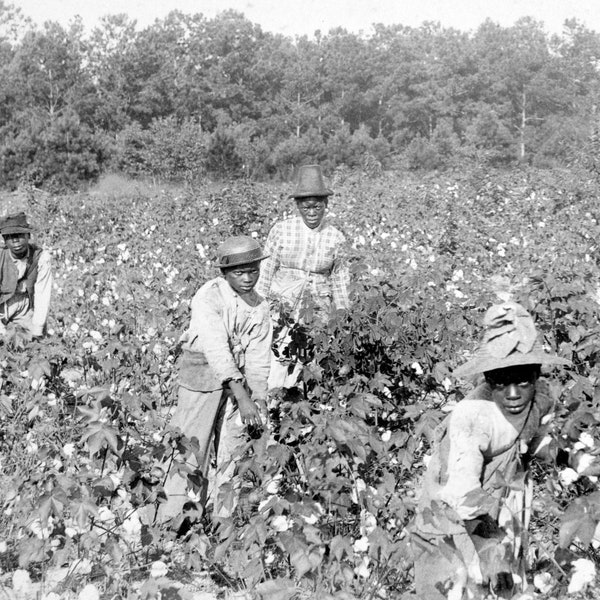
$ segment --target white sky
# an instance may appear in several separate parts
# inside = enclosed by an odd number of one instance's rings
[[[209,18],[228,8],[239,10],[252,22],[260,24],[263,30],[279,33],[289,36],[306,34],[310,36],[319,28],[325,34],[332,28],[340,26],[350,31],[370,33],[372,23],[401,24],[416,27],[427,21],[441,22],[442,26],[466,30],[473,30],[488,17],[503,26],[510,26],[521,16],[531,16],[544,23],[546,31],[560,33],[565,19],[574,17],[591,29],[600,32],[600,0],[6,0],[10,4],[20,7],[24,14],[40,24],[47,20],[58,21],[65,25],[76,15],[81,15],[86,28],[92,28],[100,17],[107,14],[126,13],[142,27],[152,24],[156,18],[162,18],[175,8],[189,14],[200,13]]]

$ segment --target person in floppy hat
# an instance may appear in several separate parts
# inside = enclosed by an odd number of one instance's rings
[[[5,334],[9,323],[22,328],[33,338],[42,337],[49,312],[52,284],[51,260],[49,252],[34,244],[30,241],[32,229],[24,212],[4,216],[0,221],[0,231],[5,245],[0,250],[0,335]]]
[[[207,282],[196,292],[191,305],[191,322],[182,337],[183,352],[179,367],[179,391],[178,402],[170,424],[198,443],[197,452],[181,468],[182,475],[177,474],[170,477],[165,486],[168,501],[159,506],[157,517],[161,521],[183,516],[184,505],[189,501],[187,494],[189,488],[187,473],[191,482],[199,470],[203,484],[197,510],[203,510],[208,491],[207,479],[211,453],[211,443],[217,440],[217,472],[212,489],[214,512],[222,517],[228,512],[218,497],[219,487],[232,476],[235,466],[235,452],[245,427],[262,427],[261,407],[266,399],[271,347],[271,322],[268,303],[254,290],[260,274],[260,265],[267,257],[254,239],[242,235],[226,239],[218,249],[217,265],[222,275]]]
[[[264,250],[269,256],[263,266],[257,290],[271,302],[274,315],[278,315],[281,311],[293,321],[297,321],[305,296],[310,296],[320,318],[326,318],[331,307],[338,309],[349,309],[348,289],[349,273],[343,259],[345,236],[325,219],[329,196],[334,193],[325,186],[320,165],[305,165],[298,169],[296,186],[289,197],[295,200],[298,215],[276,223],[269,232]],[[271,387],[283,387],[289,367],[287,363],[274,360]],[[285,354],[285,347],[289,343],[287,327],[279,338],[280,354]]]
[[[491,587],[500,597],[511,597],[519,584],[526,587],[524,534],[528,525],[531,497],[531,484],[527,475],[528,463],[540,448],[542,440],[547,432],[554,402],[547,380],[540,376],[542,366],[568,365],[569,361],[544,351],[531,316],[520,304],[509,301],[489,308],[484,317],[485,333],[481,344],[470,360],[455,370],[454,374],[461,378],[483,377],[483,381],[457,405],[436,431],[436,440],[424,477],[419,505],[411,532],[411,539],[415,555],[415,587],[419,598],[446,598],[451,588],[458,599],[467,588],[476,598],[485,596],[484,589]]]

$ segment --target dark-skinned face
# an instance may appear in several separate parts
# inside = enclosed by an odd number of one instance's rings
[[[486,381],[490,384],[492,392],[492,399],[507,416],[517,416],[527,411],[535,395],[536,383],[539,376],[539,365],[519,365],[485,372]]]
[[[318,228],[324,217],[327,206],[327,197],[308,197],[296,200],[297,207],[301,217],[306,226],[312,229]]]
[[[18,258],[22,258],[26,256],[28,251],[30,235],[29,233],[13,233],[9,234],[3,234],[3,238],[6,246],[10,251],[13,257]]]
[[[254,288],[259,279],[260,271],[260,261],[247,264],[241,265],[225,269],[222,269],[223,276],[230,286],[237,294],[242,295],[250,293]]]

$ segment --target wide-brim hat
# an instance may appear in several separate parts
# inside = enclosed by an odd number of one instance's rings
[[[18,233],[31,233],[32,229],[27,220],[26,214],[22,212],[15,214],[5,216],[0,222],[0,235],[8,235]]]
[[[298,168],[296,189],[288,196],[291,198],[300,199],[308,197],[327,197],[333,194],[333,191],[325,187],[320,165],[305,165]]]
[[[224,241],[220,246],[217,253],[217,266],[220,268],[227,268],[247,264],[264,260],[270,256],[263,253],[259,243],[251,237],[245,236],[234,236]]]
[[[454,370],[454,375],[461,378],[465,378],[499,369],[524,365],[570,365],[570,361],[548,352],[543,347],[539,340],[533,318],[521,305],[513,301],[507,301],[501,304],[490,306],[484,317],[484,323],[485,331],[482,343],[469,360]]]
[[[467,378],[487,372],[499,369],[524,365],[559,365],[566,366],[571,364],[569,360],[560,357],[546,352],[540,343],[536,342],[534,346],[530,352],[524,353],[515,350],[507,356],[500,358],[491,354],[485,345],[481,346],[468,361],[454,370],[453,373],[456,377],[463,378]]]

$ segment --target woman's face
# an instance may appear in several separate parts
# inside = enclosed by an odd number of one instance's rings
[[[324,217],[327,206],[327,197],[308,197],[296,200],[297,207],[301,217],[306,226],[312,229],[318,228]]]

